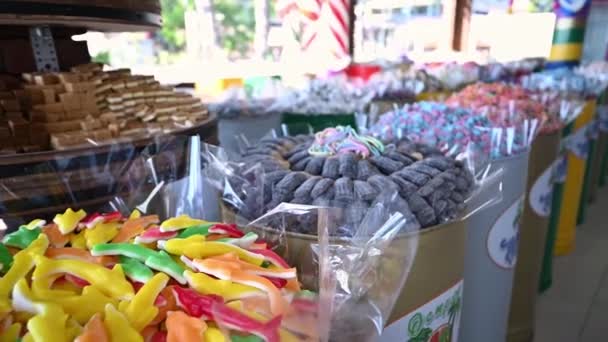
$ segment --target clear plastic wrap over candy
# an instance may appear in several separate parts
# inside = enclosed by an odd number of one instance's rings
[[[416,254],[418,239],[418,228],[409,224],[400,211],[399,205],[390,199],[396,197],[386,194],[387,198],[376,202],[368,211],[352,237],[346,238],[335,238],[335,232],[347,223],[343,209],[283,203],[263,216],[248,224],[246,229],[257,233],[261,239],[277,247],[276,252],[297,267],[303,287],[318,292],[317,327],[320,341],[373,341],[381,332],[386,323],[408,274]],[[316,224],[316,235],[296,234],[289,232],[287,227],[295,221],[306,221]]]
[[[407,277],[417,249],[419,229],[402,214],[405,203],[394,193],[386,192],[377,198],[349,237],[336,239],[334,233],[350,223],[342,208],[282,204],[260,217],[238,227],[248,234],[236,239],[226,239],[223,229],[234,230],[234,226],[218,224],[212,208],[221,198],[213,189],[230,186],[229,181],[255,182],[257,168],[253,165],[251,173],[214,175],[210,170],[220,163],[221,149],[202,144],[199,137],[173,137],[144,148],[124,162],[106,185],[113,189],[110,201],[101,201],[86,208],[87,214],[117,212],[126,220],[136,208],[143,215],[158,215],[150,229],[162,232],[161,226],[181,215],[191,216],[182,220],[196,223],[179,223],[180,234],[193,227],[196,232],[200,227],[186,225],[200,223],[199,219],[211,220],[208,232],[214,227],[220,230],[216,237],[223,240],[207,240],[221,244],[228,252],[210,252],[216,265],[227,263],[231,266],[254,267],[257,276],[253,282],[251,274],[244,274],[246,284],[226,281],[224,273],[211,273],[212,264],[207,265],[210,271],[204,272],[198,268],[201,261],[172,250],[187,245],[204,243],[209,235],[197,236],[188,241],[176,231],[174,237],[157,240],[139,248],[165,251],[180,259],[185,283],[171,285],[179,308],[189,316],[214,322],[228,341],[231,334],[273,342],[288,341],[373,341],[380,333]],[[207,273],[221,278],[223,289],[230,284],[235,293],[253,291],[262,296],[240,296],[232,300],[210,287],[197,288],[186,274]],[[314,224],[315,235],[304,237],[290,233],[287,226],[295,221]],[[49,208],[54,212],[36,217],[50,222],[55,214],[68,208],[81,209],[85,203],[78,200]],[[265,261],[257,265],[239,263],[252,255],[263,256]],[[88,181],[84,173],[69,178],[83,177],[80,182]],[[295,270],[301,282],[292,281]],[[206,158],[212,150],[217,160]],[[205,284],[218,279],[207,276]],[[229,268],[235,274],[243,269]],[[107,229],[98,227],[78,229]],[[244,258],[239,261],[233,253]],[[28,222],[24,215],[22,223]]]
[[[354,172],[350,167],[326,160],[327,167],[321,167],[314,162],[304,178],[299,171],[276,169],[277,165],[269,162],[264,153],[278,158],[299,153],[303,155],[313,154],[311,159],[318,158],[323,146],[310,145],[310,136],[276,137],[265,139],[245,150],[252,153],[253,158],[236,161],[227,160],[220,150],[210,148],[204,156],[206,177],[214,178],[222,197],[222,210],[224,221],[244,224],[264,240],[279,247],[276,251],[299,269],[302,283],[311,287],[319,285],[320,313],[332,312],[333,318],[320,321],[331,322],[330,331],[331,340],[369,340],[361,336],[383,327],[398,294],[416,253],[417,235],[426,229],[441,228],[444,223],[459,221],[502,200],[502,170],[490,171],[490,166],[479,163],[474,177],[472,171],[476,161],[466,158],[466,153],[460,153],[461,161],[447,156],[435,149],[416,145],[388,146],[382,155],[359,159],[358,169],[369,172],[369,163],[374,168],[383,167],[382,171],[367,178],[359,174],[349,181],[342,175]],[[257,148],[270,145],[275,140],[291,142],[265,152]],[[278,166],[304,167],[300,161],[285,159]],[[369,202],[364,201],[365,189],[370,189],[375,194]],[[343,197],[344,189],[348,189],[354,200]],[[402,164],[389,162],[392,157],[402,160]],[[398,166],[388,177],[386,172]],[[327,187],[334,185],[334,190],[326,191]],[[343,162],[351,158],[342,156]],[[343,128],[348,135],[353,132]],[[325,168],[327,173],[318,173]]]

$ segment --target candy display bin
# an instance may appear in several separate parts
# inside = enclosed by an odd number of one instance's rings
[[[600,132],[599,136],[595,144],[595,152],[593,160],[591,164],[591,171],[590,180],[588,200],[592,203],[596,200],[597,194],[597,190],[600,186],[602,173],[602,163],[604,158],[607,153],[608,149],[608,133]]]
[[[417,244],[417,253],[411,255],[412,261],[410,272],[397,300],[384,332],[379,341],[410,340],[422,336],[457,336],[460,323],[464,268],[464,245],[468,219],[461,219],[441,225],[423,229],[417,234],[403,234],[394,239],[390,246],[388,255],[395,253],[401,254],[413,250],[412,245]],[[300,270],[302,284],[316,286],[318,274],[311,245],[317,243],[317,236],[289,232],[285,233],[286,247],[278,252],[290,263]],[[407,267],[403,265],[395,265],[389,262],[381,262],[377,276],[391,278],[391,269],[395,267]],[[278,239],[282,238],[277,230],[265,227],[255,227],[256,232],[265,236],[274,236]],[[236,217],[234,212],[222,204],[222,218],[228,222],[235,222]],[[348,240],[340,238],[330,238],[330,245],[344,245]],[[387,289],[377,288],[370,291],[386,291]]]
[[[286,125],[290,135],[305,134],[310,134],[309,127],[312,127],[313,131],[317,132],[329,127],[342,126],[350,126],[356,129],[356,123],[354,114],[350,113],[317,114],[307,114],[285,113],[283,115],[282,123]]]
[[[585,170],[583,182],[583,186],[581,194],[577,218],[577,224],[581,224],[585,221],[587,205],[588,206],[591,189],[594,186],[592,180],[593,164],[596,157],[598,146],[598,140],[591,137],[589,137],[588,150],[588,154],[585,165]],[[586,103],[585,110],[593,111],[593,117],[590,122],[594,122],[596,120],[597,100],[591,100]]]
[[[417,95],[416,98],[417,101],[443,101],[449,97],[452,93],[451,91],[438,91],[436,92],[423,92]]]
[[[563,188],[562,204],[558,213],[557,230],[555,245],[555,255],[564,255],[568,254],[574,249],[575,241],[575,232],[577,221],[578,210],[583,189],[583,183],[586,167],[587,160],[578,156],[573,151],[567,151],[567,170],[566,179]],[[592,121],[595,115],[595,100],[587,102],[580,116],[566,129],[574,135],[581,132],[578,130],[582,129]]]
[[[543,254],[546,242],[549,219],[550,202],[553,185],[553,167],[557,158],[560,140],[560,132],[549,134],[542,134],[537,137],[531,147],[528,168],[528,177],[525,202],[520,226],[518,256],[518,261],[515,267],[508,331],[507,342],[528,342],[532,340],[535,317],[535,307],[542,264]]]
[[[473,342],[504,341],[507,335],[507,329],[512,287],[518,251],[519,225],[522,213],[526,188],[529,150],[516,156],[504,158],[493,161],[492,168],[496,170],[503,169],[502,201],[495,205],[470,217],[466,241],[463,314],[459,341]],[[490,191],[484,191],[475,199],[483,203],[494,195]],[[474,207],[478,206],[476,202],[470,204]]]
[[[269,114],[250,116],[245,115],[233,118],[220,118],[218,124],[219,140],[222,147],[228,151],[233,152],[238,152],[239,148],[238,139],[239,135],[243,134],[247,140],[253,143],[258,141],[272,130],[280,131],[281,127],[282,117],[281,113],[267,113]]]

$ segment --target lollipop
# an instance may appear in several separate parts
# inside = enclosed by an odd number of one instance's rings
[[[471,111],[456,107],[449,107],[443,104],[434,102],[419,102],[414,104],[405,106],[401,109],[390,112],[380,117],[379,121],[369,130],[370,134],[386,142],[396,142],[406,137],[412,141],[436,146],[445,153],[452,151],[462,151],[472,144],[488,155],[491,147],[488,136],[484,134],[485,130],[492,127],[491,122],[486,118]]]

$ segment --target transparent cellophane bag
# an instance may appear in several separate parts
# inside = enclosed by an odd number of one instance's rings
[[[221,330],[226,339],[244,337],[268,341],[373,341],[381,332],[406,279],[417,248],[418,227],[410,224],[400,208],[403,203],[395,199],[396,194],[387,193],[376,201],[356,226],[348,228],[354,235],[336,241],[332,236],[337,230],[353,224],[343,210],[338,208],[282,204],[262,217],[244,222],[240,229],[258,235],[244,249],[252,243],[268,245],[273,249],[263,254],[276,255],[272,251],[288,256],[292,245],[285,226],[294,221],[313,222],[305,217],[314,216],[317,234],[313,240],[303,243],[298,253],[310,257],[299,264],[307,266],[297,270],[299,281],[295,286],[298,290],[279,288],[281,309],[279,314],[274,310],[276,302],[265,296],[246,296],[232,300],[219,300],[215,293],[197,294],[186,288],[185,296],[206,307],[198,307],[202,319]],[[199,136],[191,137],[175,137],[159,145],[149,146],[135,156],[115,175],[114,193],[110,201],[87,208],[87,213],[112,213],[127,218],[135,209],[143,215],[158,215],[160,222],[183,215],[215,222],[218,215],[213,209],[218,200],[217,183],[226,185],[226,175],[209,178],[211,174],[203,171],[211,164],[202,154],[218,148],[201,144]],[[81,209],[82,204],[75,200],[54,211],[61,214],[65,208]],[[51,222],[53,215],[37,217]],[[263,253],[256,249],[250,249],[247,253]],[[1,221],[14,228],[16,223]],[[199,272],[190,266],[189,271]],[[78,176],[73,174],[72,181]],[[285,285],[279,278],[278,283]]]

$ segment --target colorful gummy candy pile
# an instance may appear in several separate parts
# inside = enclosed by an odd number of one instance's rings
[[[561,123],[559,119],[559,115],[549,115],[546,110],[546,105],[538,99],[538,95],[518,85],[502,83],[477,83],[468,86],[461,91],[450,96],[446,101],[447,105],[461,107],[473,110],[484,115],[492,122],[494,126],[503,127],[511,127],[524,124],[526,121],[530,124],[536,122],[542,133],[555,131],[561,127]]]
[[[396,142],[404,138],[416,142],[425,143],[439,148],[445,152],[464,150],[470,144],[477,146],[488,154],[491,148],[489,138],[483,129],[492,127],[492,123],[486,118],[469,110],[456,107],[449,107],[445,104],[433,102],[418,102],[413,104],[405,106],[401,109],[387,113],[381,117],[377,123],[369,129],[369,133],[385,142]]]
[[[55,217],[52,223],[36,220],[5,236],[0,247],[1,278],[0,285],[1,341],[66,341],[93,342],[116,341],[252,341],[307,341],[315,339],[316,305],[314,294],[300,290],[295,269],[290,267],[253,233],[244,234],[236,226],[193,219],[184,215],[161,222],[156,215],[143,216],[135,210],[128,219],[117,213],[88,215],[82,210],[76,212],[69,209]]]

